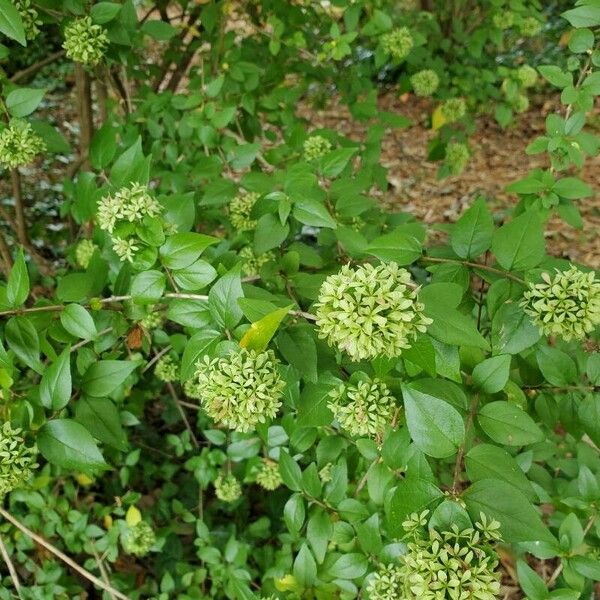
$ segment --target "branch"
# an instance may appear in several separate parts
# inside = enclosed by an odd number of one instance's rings
[[[16,83],[28,78],[36,73],[45,66],[51,63],[64,56],[65,52],[64,50],[60,50],[50,55],[38,62],[22,70],[18,71],[10,77],[10,82]]]
[[[21,588],[17,573],[13,563],[7,550],[3,540],[0,535],[0,553],[3,559],[6,564],[12,581],[15,589],[17,593],[18,597],[22,599]]]
[[[485,264],[457,259],[440,258],[428,256],[423,256],[420,260],[424,262],[438,263],[461,264],[468,267],[480,269],[493,273],[519,283],[523,285],[527,285],[526,281],[519,277],[507,271],[486,265]]]

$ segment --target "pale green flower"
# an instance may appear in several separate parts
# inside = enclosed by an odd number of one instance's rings
[[[241,432],[251,431],[258,423],[264,423],[276,416],[281,403],[281,396],[286,384],[277,371],[279,362],[272,351],[258,352],[242,348],[224,357],[211,360],[208,356],[198,362],[195,377],[201,405],[207,413],[214,421]]]
[[[77,264],[82,268],[86,270],[89,265],[89,263],[97,247],[92,240],[86,239],[82,239],[78,244],[75,250],[75,256]]]
[[[32,163],[35,157],[46,150],[46,146],[43,140],[32,128],[31,124],[21,119],[13,119],[8,126],[4,128],[0,134],[0,164],[6,168],[12,169]]]
[[[173,359],[169,354],[160,358],[157,362],[154,369],[155,376],[161,381],[166,382],[172,382],[178,380],[179,376],[179,365],[173,361]]]
[[[519,67],[516,72],[517,78],[523,87],[527,88],[532,87],[536,84],[538,77],[536,69],[529,65],[525,64]]]
[[[236,501],[241,495],[242,490],[239,481],[231,474],[220,474],[214,482],[215,494],[219,500],[229,503]]]
[[[431,321],[423,315],[423,305],[418,302],[418,294],[407,270],[399,267],[395,262],[378,265],[366,264],[353,268],[346,264],[338,273],[328,277],[321,287],[318,300],[315,306],[319,336],[346,353],[355,361],[375,358],[380,356],[395,357],[400,355],[403,349],[410,347],[410,342],[420,332],[424,332]]]
[[[356,385],[348,383],[342,384],[337,388],[332,390],[329,394],[328,406],[341,427],[353,436],[368,436],[375,437],[381,435],[393,419],[396,408],[395,400],[386,384],[378,379],[371,381],[361,381]]]
[[[229,215],[232,226],[239,232],[254,230],[256,224],[256,220],[250,217],[253,207],[261,195],[255,192],[250,192],[245,194],[241,194],[233,198],[229,204]]]
[[[242,260],[242,270],[244,275],[250,277],[254,277],[258,276],[262,267],[266,264],[275,259],[275,255],[270,251],[259,255],[255,255],[251,246],[246,246],[240,250],[239,255]]]
[[[202,397],[202,388],[195,377],[184,382],[183,388],[185,395],[189,398],[200,400]]]
[[[520,22],[519,26],[519,30],[521,34],[527,37],[531,37],[535,36],[539,34],[542,28],[542,24],[539,20],[534,17],[526,17]]]
[[[121,543],[125,553],[140,557],[146,556],[156,541],[155,534],[150,524],[143,520],[132,526],[127,526],[121,536]]]
[[[30,0],[13,0],[13,4],[19,13],[22,21],[26,39],[31,40],[35,39],[40,32],[39,28],[42,24],[37,11],[32,5]]]
[[[126,261],[133,262],[134,255],[139,249],[139,247],[134,239],[130,239],[128,240],[120,238],[113,238],[113,249],[121,261]]]
[[[450,142],[446,148],[445,162],[449,169],[452,175],[459,175],[464,169],[469,160],[470,156],[468,148],[465,144],[457,142]]]
[[[327,483],[331,481],[332,477],[332,472],[333,464],[331,463],[327,463],[323,468],[319,470],[319,477],[322,483]]]
[[[446,122],[451,123],[459,120],[465,116],[466,112],[466,104],[463,98],[452,98],[445,101],[441,106],[441,112]]]
[[[593,271],[584,273],[572,265],[565,271],[557,271],[553,276],[546,272],[541,275],[543,282],[529,284],[528,290],[524,294],[520,304],[536,325],[544,335],[556,335],[568,341],[572,339],[582,340],[600,324],[600,282]]]
[[[263,458],[255,479],[257,484],[267,490],[272,491],[278,488],[282,483],[282,479],[279,470],[278,462],[265,458]]]
[[[67,57],[77,62],[87,65],[94,66],[98,64],[102,59],[109,42],[105,29],[99,25],[93,23],[91,17],[86,16],[72,21],[65,27],[63,47],[66,51]]]
[[[311,162],[320,159],[331,151],[332,145],[329,140],[320,135],[312,135],[304,141],[303,148],[304,158],[307,162]]]
[[[497,12],[493,15],[492,19],[494,26],[501,30],[505,30],[510,28],[514,25],[515,19],[515,15],[513,11],[507,10]]]
[[[381,564],[370,580],[366,589],[369,600],[399,600],[402,598],[403,582],[401,578],[402,575],[399,567],[392,564],[386,565]]]
[[[148,306],[148,314],[139,321],[140,325],[147,331],[151,331],[161,326],[163,321],[163,316],[161,312],[155,309],[154,305]]]
[[[37,450],[36,446],[27,446],[24,439],[20,428],[13,428],[9,422],[5,422],[0,429],[0,500],[8,493],[14,489],[21,487],[29,480],[33,472],[38,466],[36,462]]]
[[[430,96],[435,92],[439,85],[439,78],[436,72],[430,69],[425,69],[414,74],[409,78],[414,91],[415,95],[423,97]]]
[[[396,60],[401,60],[408,56],[414,45],[414,40],[410,30],[406,27],[401,27],[383,35],[381,39],[381,44],[385,53],[391,56]]]
[[[138,183],[134,183],[127,187],[123,187],[113,195],[104,196],[98,204],[96,220],[100,228],[111,234],[118,222],[134,222],[139,223],[143,221],[144,217],[155,217],[159,215],[162,209],[159,203],[149,192],[147,186]]]

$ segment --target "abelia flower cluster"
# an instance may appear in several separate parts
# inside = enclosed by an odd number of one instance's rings
[[[139,321],[141,327],[147,331],[151,331],[161,326],[163,322],[163,316],[161,312],[155,309],[154,305],[148,306],[148,314]]]
[[[460,98],[452,98],[445,101],[441,106],[441,112],[444,118],[445,122],[450,123],[456,122],[465,116],[466,112],[466,104],[464,99]]]
[[[468,148],[465,144],[457,142],[452,142],[447,145],[446,149],[445,162],[448,167],[451,174],[456,175],[460,174],[464,169],[469,160],[470,154]]]
[[[251,246],[246,246],[240,250],[239,255],[242,260],[242,270],[244,275],[248,277],[254,277],[258,276],[262,267],[266,264],[275,259],[275,255],[271,251],[258,255],[255,254]]]
[[[499,29],[504,30],[511,28],[514,24],[515,20],[515,13],[509,10],[503,10],[495,13],[492,17],[492,21],[495,27]]]
[[[409,78],[414,91],[415,95],[423,97],[430,96],[436,91],[439,85],[439,78],[436,72],[430,69],[425,69],[414,74]]]
[[[33,129],[30,123],[21,119],[13,119],[8,126],[3,129],[0,133],[0,164],[6,168],[13,169],[27,165],[33,162],[36,156],[45,151],[46,146],[43,140]]]
[[[0,429],[0,500],[9,492],[24,485],[30,478],[33,472],[38,466],[36,462],[37,450],[36,446],[28,446],[25,442],[20,428],[13,428],[9,422],[5,422]]]
[[[75,256],[77,264],[82,268],[86,270],[89,265],[90,261],[97,247],[92,240],[86,239],[82,239],[78,244],[75,250]]]
[[[542,24],[539,20],[534,17],[525,17],[519,24],[519,30],[521,34],[527,37],[532,37],[537,35],[541,32],[542,28]]]
[[[231,474],[220,474],[214,482],[215,494],[219,500],[229,503],[236,501],[241,495],[242,490],[239,481]]]
[[[426,329],[431,320],[423,315],[423,306],[418,300],[418,294],[407,270],[399,267],[395,262],[375,266],[369,263],[355,268],[346,265],[337,273],[328,277],[322,285],[316,305],[316,321],[320,337],[326,339],[329,344],[348,354],[353,361],[373,359],[380,356],[395,357],[400,355],[403,349],[410,347],[411,340]]]
[[[230,221],[235,230],[239,232],[249,231],[254,229],[256,225],[256,220],[250,217],[253,208],[260,195],[254,191],[249,193],[241,194],[232,199],[229,204],[229,213]]]
[[[394,59],[398,61],[407,57],[414,45],[414,40],[410,30],[406,27],[401,27],[383,35],[381,39],[381,44],[383,51]]]
[[[242,348],[225,357],[212,359],[207,356],[198,362],[193,384],[184,387],[187,395],[199,395],[201,406],[214,421],[234,430],[245,432],[252,430],[259,423],[265,423],[275,417],[281,405],[281,396],[286,384],[278,372],[279,362],[272,351],[259,352]]]
[[[282,479],[279,470],[278,463],[270,459],[264,458],[261,463],[255,479],[257,484],[267,490],[272,491],[278,488],[282,483]]]
[[[109,42],[105,29],[99,25],[93,23],[91,17],[86,16],[74,20],[65,27],[63,47],[65,49],[67,57],[76,62],[91,66],[95,66],[101,61],[103,57]]]
[[[19,13],[21,18],[25,34],[27,40],[32,40],[36,38],[40,31],[39,27],[42,25],[38,12],[32,5],[30,0],[13,0],[13,4]]]
[[[546,272],[541,275],[543,282],[530,283],[520,303],[524,310],[544,335],[556,335],[567,341],[573,339],[582,340],[600,324],[600,282],[593,271],[584,273],[572,265],[565,271],[556,270],[553,276]]]
[[[311,162],[320,159],[331,151],[332,145],[330,141],[321,135],[314,135],[306,139],[303,145],[303,152],[304,158],[307,162]]]
[[[149,552],[156,541],[156,537],[152,528],[148,522],[142,520],[134,525],[127,527],[121,536],[121,543],[123,548],[126,553],[139,557],[143,557]]]
[[[179,377],[179,366],[169,354],[160,358],[157,362],[154,369],[155,376],[161,381],[166,382],[171,382],[176,381]]]
[[[392,422],[396,408],[395,400],[386,384],[380,380],[376,379],[372,381],[361,381],[356,385],[348,383],[341,385],[329,393],[328,407],[341,427],[353,436],[362,437],[367,436],[376,437],[382,434],[387,426]]]

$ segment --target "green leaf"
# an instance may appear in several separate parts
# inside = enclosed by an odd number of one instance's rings
[[[499,443],[509,446],[521,446],[540,442],[545,439],[545,435],[529,415],[519,407],[506,401],[496,401],[485,405],[479,410],[478,418],[480,426],[491,439]]]
[[[0,32],[12,39],[16,41],[23,46],[27,46],[23,24],[19,11],[17,10],[10,0],[0,0]]]
[[[417,390],[408,385],[402,387],[406,415],[407,427],[416,446],[427,455],[437,458],[443,458],[451,456],[455,453],[464,439],[465,431],[463,419],[456,409],[443,400]]]
[[[553,192],[564,198],[571,199],[578,199],[591,196],[593,195],[593,188],[581,180],[575,177],[565,177],[556,181],[553,187]]]
[[[486,350],[490,349],[487,341],[478,330],[475,322],[473,318],[465,315],[446,303],[439,299],[432,301],[425,301],[425,314],[434,321],[428,326],[427,333],[441,342],[452,345],[461,346],[472,346]]]
[[[141,29],[147,35],[158,41],[167,41],[176,35],[177,35],[178,30],[170,24],[163,21],[155,20],[145,22]]]
[[[77,401],[76,405],[75,416],[76,420],[84,426],[97,439],[121,451],[126,451],[128,447],[125,432],[122,426],[119,413],[113,402],[106,398],[92,398],[84,396]]]
[[[95,397],[106,397],[116,390],[135,369],[138,365],[131,361],[107,360],[101,360],[92,364],[86,371],[83,377],[81,386],[83,391],[90,396]]]
[[[500,522],[503,539],[507,542],[547,542],[553,545],[556,541],[542,521],[537,511],[524,495],[508,483],[493,479],[484,479],[474,483],[463,493],[462,497],[472,518],[479,520],[481,513],[493,518]]]
[[[283,481],[288,488],[293,491],[300,491],[302,488],[302,478],[301,469],[295,461],[289,454],[287,450],[282,449],[280,453],[279,462],[279,470]]]
[[[243,315],[242,311],[237,301],[244,296],[241,285],[240,270],[240,265],[238,264],[218,280],[216,284],[212,287],[209,293],[208,305],[211,314],[218,325],[228,329],[233,329],[239,322]]]
[[[492,322],[492,346],[495,353],[510,354],[517,354],[530,347],[536,343],[541,337],[540,331],[517,303],[504,303],[495,313]]]
[[[55,361],[44,371],[40,384],[40,401],[45,408],[57,411],[65,407],[69,402],[72,392],[72,382],[70,364],[70,346],[67,346]]]
[[[294,561],[293,568],[293,573],[294,577],[300,586],[309,588],[315,583],[317,576],[317,568],[315,560],[310,551],[306,543],[303,543]]]
[[[324,560],[326,556],[327,550],[333,531],[333,525],[330,517],[328,513],[319,507],[316,507],[315,511],[310,518],[307,525],[306,537],[317,561],[320,565]]]
[[[333,414],[327,405],[328,401],[328,394],[333,387],[333,383],[325,381],[317,384],[307,383],[303,388],[297,404],[298,417],[297,418],[297,425],[300,427],[313,427],[326,426],[330,425],[333,419]]]
[[[113,158],[117,150],[116,131],[111,122],[106,122],[102,127],[95,132],[91,142],[89,150],[90,160],[94,168],[98,169],[102,169],[108,165]]]
[[[41,374],[44,370],[39,358],[40,352],[40,344],[36,328],[28,318],[20,316],[11,318],[7,323],[5,329],[5,337],[9,347],[24,364]]]
[[[467,259],[472,259],[478,257],[490,248],[494,231],[494,225],[492,217],[483,198],[478,198],[473,204],[458,220],[451,230],[451,245],[453,250],[460,258]]]
[[[570,566],[578,573],[584,577],[596,581],[600,581],[600,564],[597,560],[587,556],[573,556],[569,561]]]
[[[508,380],[511,361],[510,355],[504,354],[487,359],[480,363],[474,368],[472,376],[474,384],[484,392],[492,394],[501,391],[505,386]]]
[[[548,596],[548,591],[543,579],[526,563],[520,559],[517,562],[517,572],[519,584],[529,600],[545,600]]]
[[[280,324],[291,309],[293,305],[273,311],[261,319],[252,323],[250,327],[240,341],[240,347],[252,350],[259,352],[263,352],[267,347],[270,341],[276,332]]]
[[[571,74],[564,71],[559,67],[554,65],[538,66],[539,71],[544,78],[555,87],[562,88],[572,85],[573,79]]]
[[[522,271],[530,269],[538,265],[545,256],[545,245],[541,220],[537,212],[531,210],[513,219],[495,232],[492,242],[492,249],[499,263],[504,269]]]
[[[600,25],[600,5],[593,4],[591,3],[568,10],[562,13],[561,16],[567,20],[572,26],[577,28],[586,27],[594,27]]]
[[[318,377],[317,366],[317,353],[315,339],[312,331],[304,327],[285,328],[285,330],[278,333],[276,341],[278,349],[284,358],[289,364],[297,369],[306,382],[316,383]]]
[[[95,23],[100,24],[105,24],[115,19],[121,10],[122,6],[119,4],[111,2],[99,2],[91,7],[90,11],[90,15]]]
[[[578,374],[577,367],[573,359],[567,354],[555,348],[549,347],[539,347],[536,353],[537,362],[540,369],[545,378],[551,385],[558,386],[566,386],[578,383]]]
[[[94,473],[107,467],[102,455],[90,433],[81,424],[69,419],[55,419],[42,426],[38,433],[36,440],[40,452],[50,463],[72,471],[80,471],[86,473]]]
[[[337,225],[335,219],[330,215],[326,207],[319,201],[307,198],[294,201],[293,213],[294,217],[303,224],[311,226],[336,229]]]
[[[306,512],[303,498],[301,494],[295,493],[290,496],[284,507],[283,514],[284,520],[289,531],[295,535],[299,533],[304,523]]]
[[[330,152],[320,160],[320,167],[322,174],[326,177],[336,177],[342,172],[350,160],[357,153],[357,148],[340,148]]]
[[[280,220],[276,216],[271,213],[267,213],[258,219],[254,235],[254,250],[255,254],[259,255],[279,246],[286,240],[290,230],[289,225],[285,224],[281,224]]]
[[[31,114],[39,105],[45,93],[45,89],[25,88],[18,88],[9,93],[6,99],[6,106],[11,116],[21,118]]]
[[[180,379],[182,383],[191,378],[195,370],[196,363],[205,355],[210,353],[212,348],[217,344],[220,339],[220,335],[218,331],[207,329],[203,329],[192,336],[187,343],[184,350],[181,361],[181,372]]]
[[[125,150],[113,164],[110,174],[110,180],[112,184],[118,187],[134,182],[145,184],[149,181],[150,157],[145,157],[143,153],[141,136],[136,141],[129,148]]]
[[[334,578],[345,579],[356,579],[361,577],[366,573],[368,566],[367,556],[359,553],[349,553],[347,554],[342,554],[327,570],[328,574]]]
[[[594,33],[589,29],[585,28],[572,31],[569,37],[568,45],[570,50],[575,53],[583,53],[590,49],[592,49],[594,45]]]
[[[77,304],[70,304],[60,313],[60,321],[65,330],[72,335],[81,339],[91,339],[95,338],[97,334],[97,330],[93,319],[89,312],[82,306]]]
[[[149,270],[140,273],[132,280],[130,293],[134,302],[138,304],[152,304],[157,302],[163,295],[166,285],[166,280],[165,276],[162,272],[155,270]]]
[[[17,308],[23,305],[28,298],[30,287],[29,276],[22,249],[19,249],[17,256],[8,278],[6,289],[6,300],[11,308]]]
[[[374,239],[366,248],[366,252],[384,261],[393,261],[401,265],[407,265],[412,263],[422,256],[422,245],[419,239],[409,233],[401,230],[397,230],[388,234],[385,234]]]
[[[41,120],[32,119],[30,122],[33,130],[42,138],[45,143],[47,152],[49,153],[62,154],[70,154],[72,149],[69,143],[60,131],[49,123]]]
[[[218,242],[218,238],[197,233],[188,232],[174,234],[167,239],[164,245],[160,247],[160,254],[161,260],[165,267],[175,270],[186,268],[196,261],[207,247]]]

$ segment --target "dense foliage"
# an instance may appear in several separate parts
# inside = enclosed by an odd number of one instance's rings
[[[0,0],[2,80],[0,167],[12,202],[2,204],[0,310],[0,552],[4,562],[0,598],[47,599],[98,597],[175,599],[329,598],[493,600],[517,584],[530,600],[592,598],[600,573],[600,352],[600,280],[593,270],[548,255],[543,231],[551,216],[582,227],[577,201],[594,193],[578,176],[586,158],[598,154],[600,141],[585,125],[600,90],[600,7],[597,0],[579,0],[576,5],[519,0],[403,0],[118,2]],[[527,152],[546,154],[546,166],[509,187],[518,198],[512,214],[493,215],[480,197],[432,243],[428,229],[407,213],[385,213],[377,201],[388,189],[379,149],[387,129],[410,125],[404,116],[378,109],[378,94],[384,89],[431,98],[431,160],[439,162],[439,176],[459,175],[469,159],[468,141],[478,113],[490,110],[502,127],[529,105],[528,92],[559,89],[561,106],[547,116],[545,135],[531,141]],[[298,103],[320,105],[334,94],[365,127],[365,139],[351,139],[332,129],[315,129],[299,116]],[[50,227],[36,225],[27,205],[27,189],[38,184],[34,173],[52,169],[66,163],[57,213]],[[45,104],[46,88],[64,88],[63,73],[75,86],[64,108],[77,125],[68,131]]]

